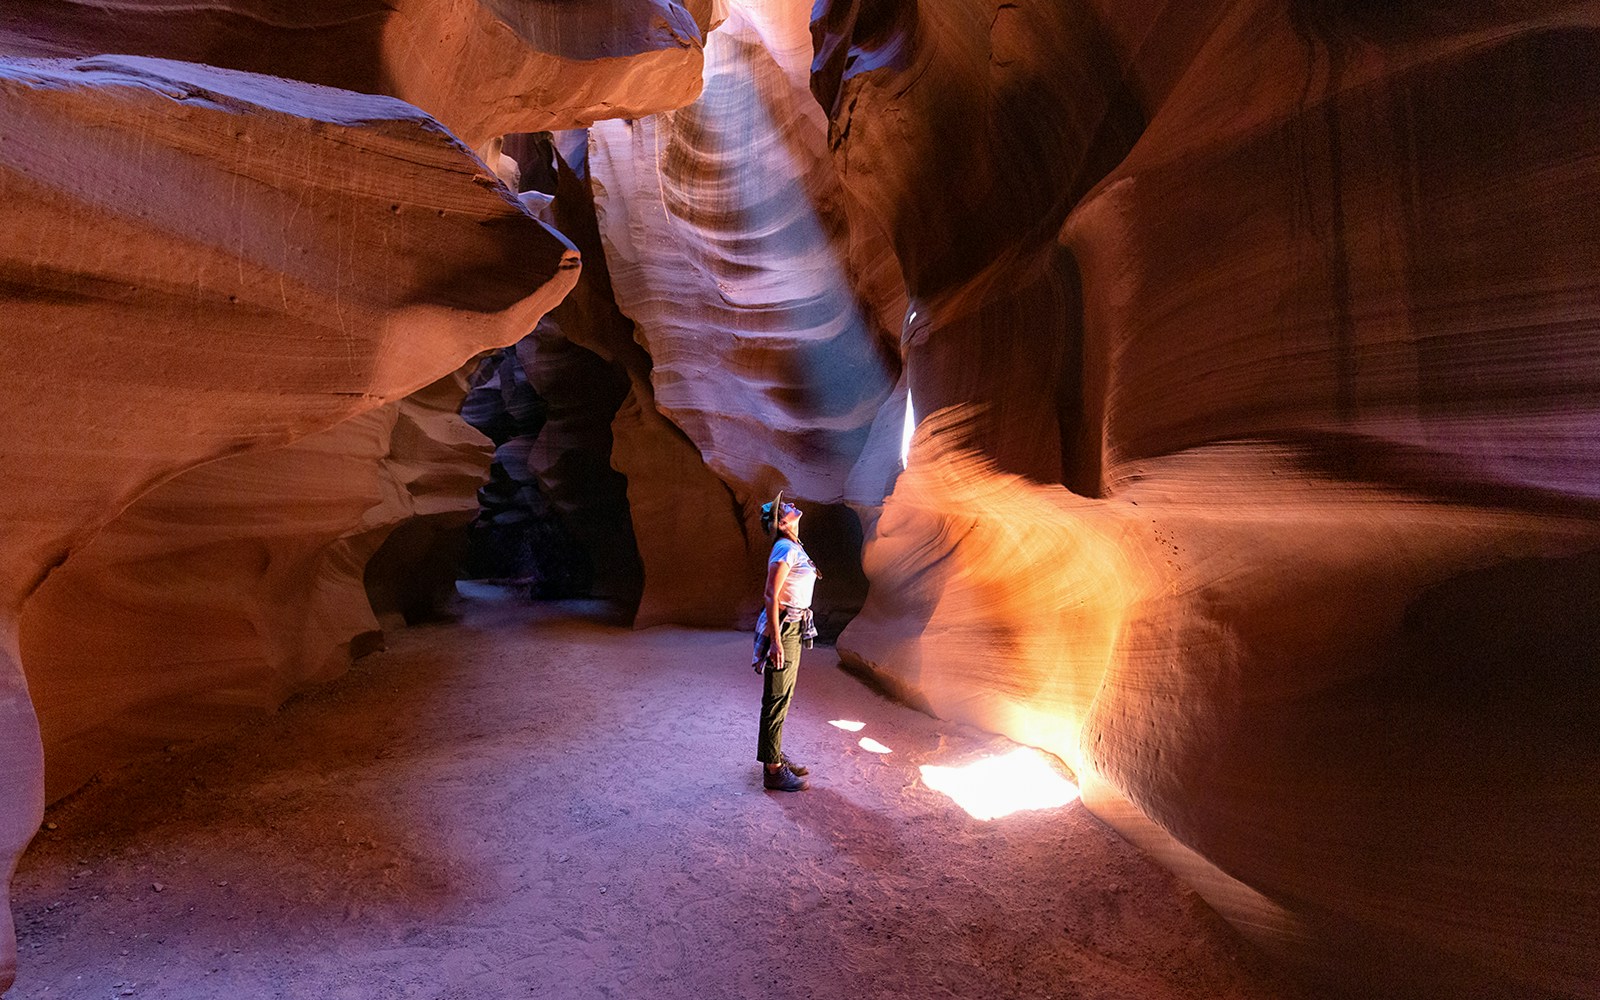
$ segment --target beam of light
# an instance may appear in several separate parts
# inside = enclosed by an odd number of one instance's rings
[[[1078,788],[1055,771],[1039,751],[1024,746],[1002,756],[987,758],[959,767],[924,765],[920,768],[923,781],[929,788],[947,795],[977,820],[988,821],[1020,811],[1057,808],[1068,804],[1078,797]]]
[[[856,721],[842,720],[833,720],[829,724],[837,728],[850,732],[858,732],[864,728],[865,723]]]
[[[858,744],[861,748],[874,753],[883,754],[890,754],[892,750],[879,742],[870,738],[862,738]]]
[[[906,406],[901,445],[901,459],[902,469],[906,468],[908,464],[910,451],[916,423],[911,391],[908,384],[906,396]]]

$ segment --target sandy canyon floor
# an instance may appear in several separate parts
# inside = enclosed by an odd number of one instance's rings
[[[115,770],[51,809],[14,883],[22,972],[8,998],[640,998],[646,1000],[741,998],[1283,998],[1303,995],[1280,980],[1197,898],[1105,828],[1077,802],[982,822],[923,780],[921,765],[954,767],[1014,750],[1008,741],[887,702],[841,671],[831,648],[806,653],[785,746],[814,770],[809,792],[764,793],[753,758],[760,679],[748,669],[749,638],[737,632],[618,628],[593,604],[530,604],[505,591],[472,587],[449,622],[400,631],[344,678],[242,731]],[[855,733],[829,723],[864,722]]]

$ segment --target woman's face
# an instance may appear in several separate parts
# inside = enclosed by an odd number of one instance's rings
[[[802,515],[798,507],[786,501],[781,504],[776,521],[777,526],[780,531],[787,531],[797,527]]]

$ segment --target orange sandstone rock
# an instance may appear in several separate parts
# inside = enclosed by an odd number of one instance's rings
[[[1600,818],[1600,744],[1593,739],[1597,640],[1594,428],[1600,421],[1600,370],[1592,351],[1600,245],[1594,64],[1600,17],[1593,3],[1381,6],[1298,1],[1199,5],[1030,4],[820,8],[815,89],[833,115],[834,153],[845,183],[882,211],[926,320],[908,334],[908,365],[918,413],[964,403],[938,420],[884,508],[864,555],[873,591],[840,648],[934,710],[1048,746],[1078,768],[1090,806],[1177,868],[1252,936],[1359,994],[1586,996],[1600,988],[1599,855],[1587,834]],[[1074,360],[1009,383],[1001,373],[1028,371],[959,329],[960,318],[1029,303],[965,256],[1050,257],[1027,223],[1063,218],[1054,331],[1023,323],[1042,358],[1053,347]],[[1029,87],[1025,113],[1006,114],[1004,82],[1093,37],[1060,80]],[[1018,402],[1019,391],[1061,403],[1058,422]],[[1060,475],[1034,447],[1059,426]],[[987,132],[963,145],[953,121]],[[1019,45],[1007,22],[1034,25]]]
[[[552,412],[564,405],[549,442],[535,442],[529,456],[539,468],[541,486],[580,523],[610,501],[593,482],[582,486],[561,473],[561,462],[593,462],[599,443],[598,419],[607,421],[606,461],[625,481],[628,526],[609,544],[626,543],[627,553],[614,552],[610,561],[634,573],[635,627],[669,623],[726,626],[744,621],[744,609],[758,599],[750,543],[730,487],[709,470],[698,449],[657,409],[651,379],[652,358],[635,338],[634,323],[618,309],[597,220],[587,131],[556,133],[553,146],[534,137],[513,137],[508,143],[524,161],[523,182],[532,184],[533,168],[552,173],[545,181],[553,190],[549,214],[584,254],[585,266],[576,287],[526,343],[528,359],[541,361],[543,389],[557,394]],[[601,360],[622,380],[616,385],[601,377],[585,354]],[[603,566],[606,540],[590,535],[590,549]],[[581,372],[586,387],[560,383]],[[620,405],[611,403],[616,386],[626,389]],[[595,535],[606,530],[604,523],[594,523]]]
[[[1075,437],[1081,363],[1080,295],[1075,264],[1056,244],[1057,230],[1079,198],[1127,154],[1143,125],[1143,113],[1120,71],[1106,32],[1092,11],[1075,2],[872,4],[842,0],[817,6],[812,89],[830,115],[830,145],[842,186],[889,235],[911,296],[900,339],[914,412],[924,415],[949,406],[980,405],[986,415],[973,430],[1003,468],[1046,482],[1063,481],[1064,444]]]
[[[475,148],[505,133],[580,127],[600,118],[649,114],[687,104],[699,92],[703,33],[711,18],[710,4],[693,3],[694,12],[671,0],[477,0],[406,0],[400,3],[360,0],[301,5],[261,0],[234,0],[202,8],[175,0],[83,4],[41,0],[14,0],[0,16],[0,55],[74,57],[111,52],[175,59],[400,98],[432,115]]]
[[[487,460],[487,442],[456,415],[464,386],[454,373],[428,388],[277,449],[249,451],[191,468],[142,495],[68,560],[26,602],[21,621],[22,662],[46,749],[46,795],[52,800],[74,789],[94,771],[174,740],[193,738],[275,707],[296,691],[344,672],[352,655],[375,648],[382,637],[362,579],[370,560],[400,523],[463,526],[476,511],[474,492]],[[389,574],[417,573],[420,566],[390,565]]]
[[[39,738],[18,655],[17,626],[26,597],[141,495],[190,467],[252,449],[283,445],[408,395],[484,348],[517,340],[576,280],[579,256],[559,235],[529,216],[464,147],[423,114],[399,102],[200,66],[149,59],[105,57],[74,62],[12,60],[0,63],[0,201],[0,261],[7,363],[0,367],[0,420],[8,444],[0,454],[0,518],[11,527],[0,555],[0,771],[12,776],[0,793],[0,875],[8,871],[38,822],[43,793]],[[0,927],[0,979],[9,977],[14,955],[9,927]]]
[[[598,124],[591,130],[590,161],[602,239],[618,304],[637,326],[637,337],[651,357],[650,378],[657,407],[693,441],[710,468],[750,510],[780,485],[804,501],[838,502],[880,406],[893,388],[897,366],[892,350],[902,306],[891,259],[849,238],[848,207],[828,161],[825,120],[805,89],[810,53],[800,7],[729,4],[727,21],[708,39],[707,89],[695,103],[668,116]]]

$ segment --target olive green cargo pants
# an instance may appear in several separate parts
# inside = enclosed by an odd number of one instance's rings
[[[791,701],[798,673],[801,653],[801,621],[781,623],[780,638],[785,663],[782,670],[774,670],[769,661],[763,672],[764,688],[761,712],[757,759],[765,764],[776,763],[782,758],[782,729]]]

